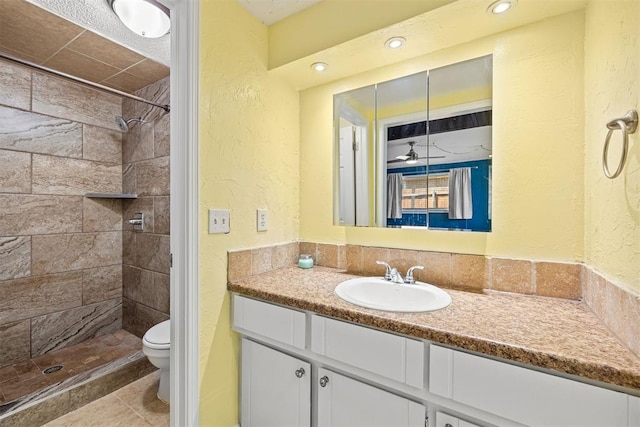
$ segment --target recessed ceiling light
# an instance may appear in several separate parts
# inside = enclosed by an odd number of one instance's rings
[[[406,39],[402,37],[398,36],[389,39],[385,42],[385,46],[388,48],[393,49],[397,49],[403,46],[406,41]]]
[[[513,8],[516,4],[518,0],[499,0],[492,3],[487,9],[487,13],[497,15],[502,14]]]
[[[311,65],[311,69],[312,69],[317,72],[323,72],[327,70],[328,69],[328,65],[326,63],[320,62],[316,62]]]

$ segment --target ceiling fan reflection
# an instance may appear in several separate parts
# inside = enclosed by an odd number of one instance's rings
[[[405,155],[398,155],[395,159],[387,161],[387,163],[391,163],[404,162],[408,164],[415,164],[418,160],[427,159],[443,158],[446,156],[436,156],[420,157],[416,151],[415,153],[414,146],[416,145],[416,141],[409,141],[407,142],[410,147],[409,152]]]

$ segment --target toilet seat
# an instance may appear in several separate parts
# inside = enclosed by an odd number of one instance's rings
[[[145,334],[143,338],[143,344],[149,348],[154,349],[170,349],[170,319],[158,324],[150,328]]]

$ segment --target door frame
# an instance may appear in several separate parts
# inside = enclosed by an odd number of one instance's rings
[[[171,116],[170,159],[170,216],[170,238],[171,258],[170,287],[171,338],[170,360],[171,382],[171,405],[170,418],[172,426],[197,426],[199,417],[199,316],[198,299],[199,295],[198,256],[198,185],[199,179],[198,156],[198,128],[199,92],[198,86],[199,66],[199,0],[160,0],[171,12],[171,53],[170,72]]]

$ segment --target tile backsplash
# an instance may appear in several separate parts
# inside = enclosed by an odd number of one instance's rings
[[[576,300],[582,300],[625,345],[640,357],[640,297],[637,293],[614,284],[589,266],[578,263],[567,263],[514,259],[465,254],[411,250],[351,245],[341,245],[307,242],[292,242],[278,245],[228,252],[228,280],[232,281],[284,267],[295,265],[299,254],[311,254],[316,265],[340,269],[352,274],[367,276],[382,276],[385,268],[377,264],[375,260],[384,260],[404,274],[412,265],[422,265],[426,269],[414,271],[417,280],[448,288],[477,292],[488,290]]]

